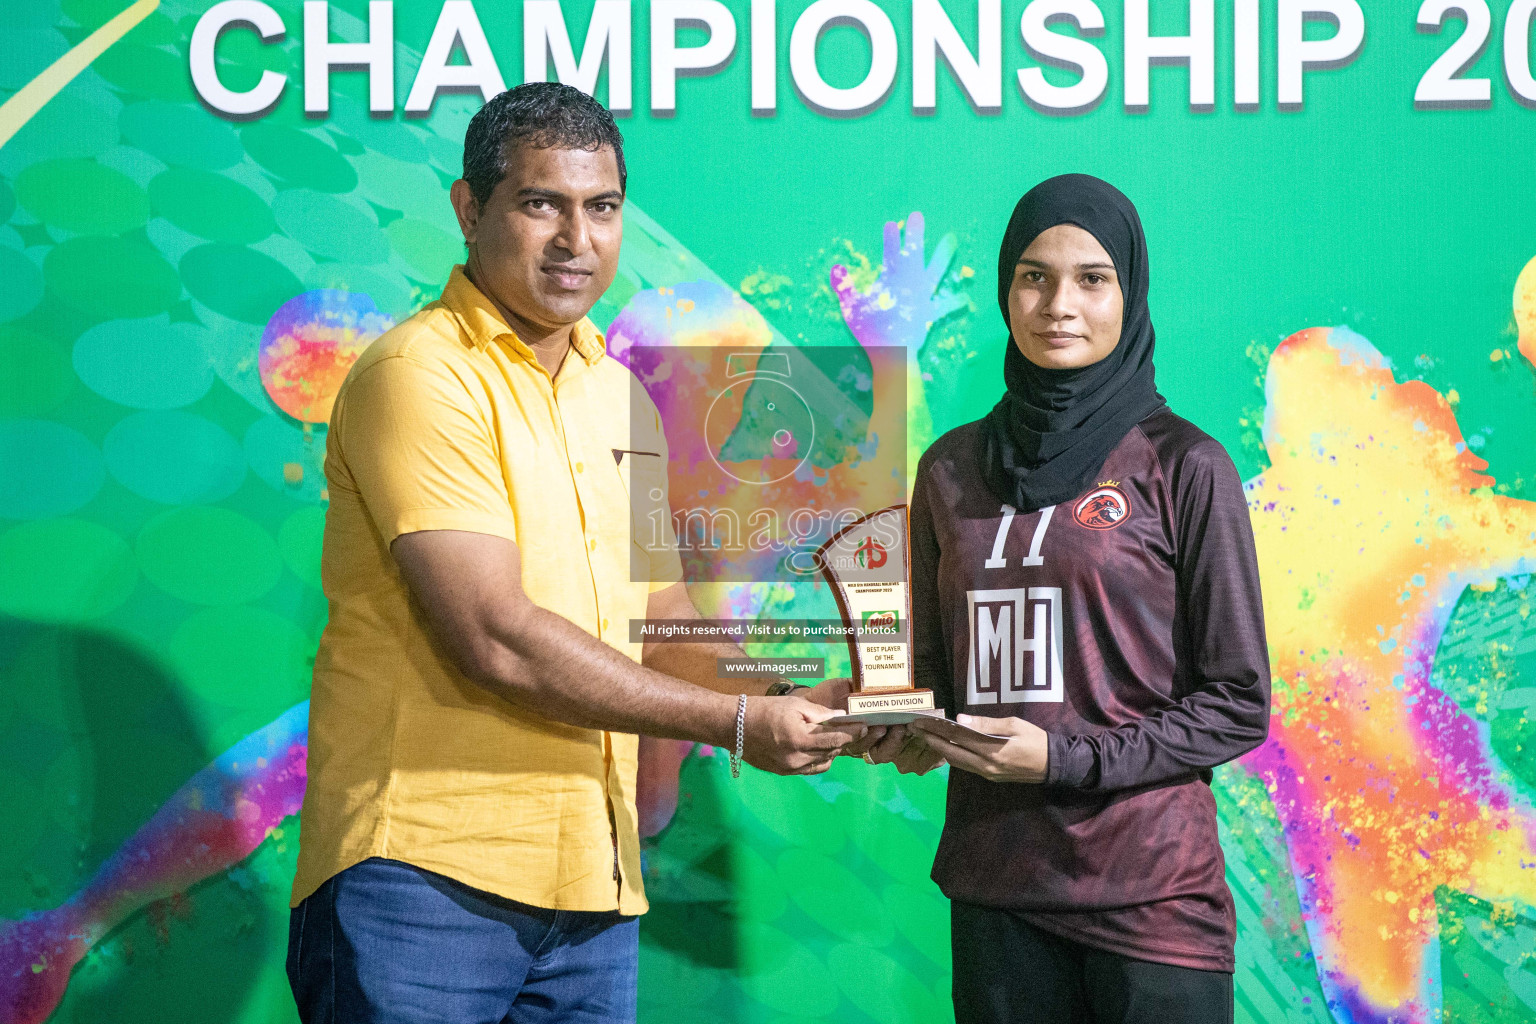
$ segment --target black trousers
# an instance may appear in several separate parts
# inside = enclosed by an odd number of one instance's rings
[[[1232,974],[1147,962],[1088,947],[1037,929],[1009,911],[952,902],[953,992],[956,1024],[1232,1024],[1234,994]]]

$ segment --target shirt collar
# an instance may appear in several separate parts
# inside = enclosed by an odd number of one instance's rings
[[[459,317],[473,345],[482,351],[493,342],[504,339],[517,354],[530,361],[537,362],[532,351],[507,324],[494,305],[466,275],[464,264],[454,266],[440,299],[443,305]],[[572,329],[571,342],[578,355],[589,365],[596,363],[606,352],[605,338],[588,317],[583,317]]]

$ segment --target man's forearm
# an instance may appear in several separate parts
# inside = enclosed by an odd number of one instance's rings
[[[748,675],[721,677],[718,668],[718,659],[739,659],[748,657],[739,645],[721,642],[703,643],[655,643],[646,652],[642,662],[648,668],[724,694],[758,696],[764,695],[768,685],[777,680],[777,676],[754,676]]]
[[[711,687],[707,689],[638,664],[552,611],[531,605],[515,627],[500,626],[489,633],[489,648],[474,659],[475,681],[517,706],[570,725],[694,741],[730,748],[735,744],[736,701]],[[715,675],[711,657],[709,676]]]

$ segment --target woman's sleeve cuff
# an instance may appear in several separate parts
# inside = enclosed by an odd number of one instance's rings
[[[1047,740],[1048,744],[1047,763],[1045,784],[1075,788],[1081,788],[1088,784],[1091,776],[1095,775],[1095,755],[1092,747],[1081,738],[1057,733],[1050,733]]]

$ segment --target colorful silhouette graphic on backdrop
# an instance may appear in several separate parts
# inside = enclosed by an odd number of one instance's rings
[[[1498,901],[1536,905],[1536,813],[1491,753],[1477,723],[1431,681],[1437,644],[1464,588],[1536,569],[1536,504],[1495,495],[1484,462],[1467,447],[1449,401],[1422,381],[1399,382],[1371,343],[1345,328],[1306,330],[1287,339],[1269,359],[1264,436],[1271,467],[1248,484],[1276,682],[1271,739],[1242,762],[1265,779],[1282,822],[1314,951],[1340,1020],[1436,1019],[1443,997],[1436,954],[1438,890],[1443,887]]]

